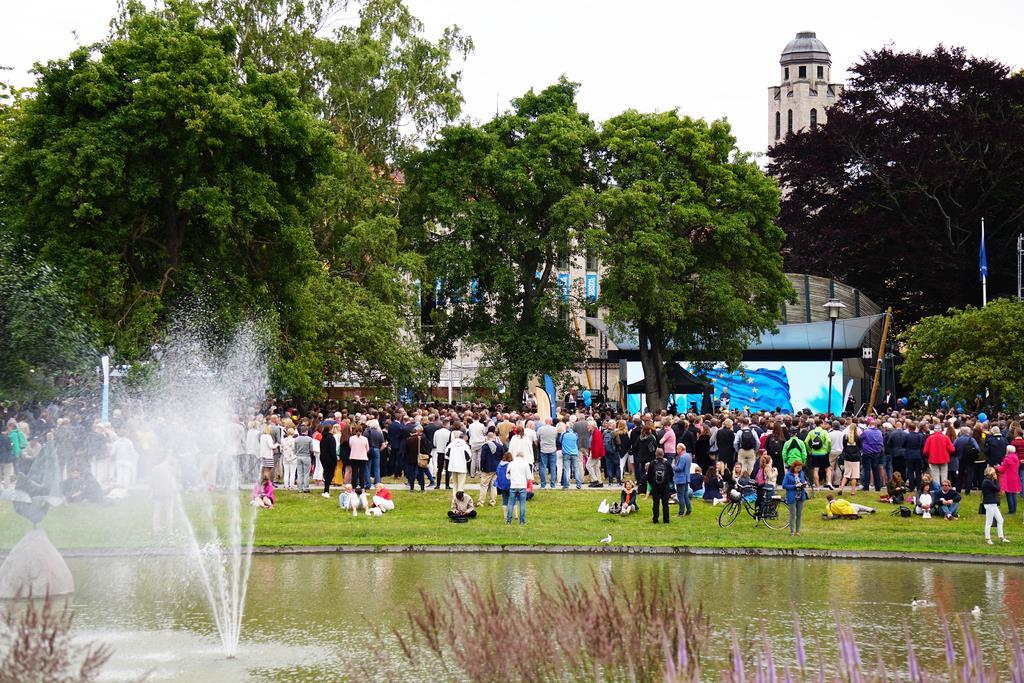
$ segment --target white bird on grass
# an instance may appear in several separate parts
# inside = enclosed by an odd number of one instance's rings
[[[975,605],[971,611],[971,615],[972,614],[974,618],[978,619],[981,617],[982,611],[980,607],[976,605]]]
[[[927,607],[931,605],[927,600],[923,599],[917,599],[915,596],[910,603],[912,608]]]
[[[600,540],[601,543],[606,544],[610,544],[612,540],[612,536],[609,534],[604,538]]]

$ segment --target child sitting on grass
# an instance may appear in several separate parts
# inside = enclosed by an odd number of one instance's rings
[[[264,473],[259,484],[257,484],[253,491],[252,505],[265,509],[272,509],[275,504],[274,488],[268,475]]]

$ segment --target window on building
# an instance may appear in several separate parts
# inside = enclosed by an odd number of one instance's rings
[[[557,267],[560,272],[568,272],[570,265],[570,260],[568,250],[567,248],[559,254],[558,259]]]
[[[588,250],[586,254],[586,270],[590,272],[596,272],[598,269],[598,258],[596,253],[590,250]]]
[[[792,134],[793,130],[793,113],[791,109],[787,112],[787,132]]]
[[[775,139],[778,140],[781,136],[781,112],[777,111],[775,114]]]
[[[807,77],[807,67],[805,66],[799,66],[798,69],[798,78],[803,79]]]
[[[784,67],[784,80],[789,80],[789,69],[788,67]]]
[[[824,77],[824,67],[820,65],[818,66],[817,67],[817,78],[819,79],[823,79]]]
[[[814,107],[810,111],[810,126],[812,130],[817,130],[817,111]]]

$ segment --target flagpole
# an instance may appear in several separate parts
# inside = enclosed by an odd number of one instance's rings
[[[987,306],[987,257],[982,272],[982,291],[983,307]],[[984,216],[981,219],[981,239],[983,254],[985,251],[985,231]]]

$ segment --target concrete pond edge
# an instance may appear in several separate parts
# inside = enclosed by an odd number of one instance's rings
[[[866,560],[900,560],[920,562],[947,562],[968,564],[1013,565],[1024,564],[1024,556],[1017,556],[927,552],[898,552],[892,551],[796,548],[724,548],[691,546],[571,545],[482,544],[462,545],[393,544],[389,545],[324,545],[254,546],[253,555],[350,554],[354,553],[371,554],[421,553],[446,554],[452,553],[493,554],[566,554],[684,556],[748,558],[775,558],[841,560],[861,559]],[[137,556],[179,555],[181,551],[173,548],[102,548],[98,549],[68,549],[61,551],[65,558],[93,558]],[[7,553],[0,550],[0,558]]]

